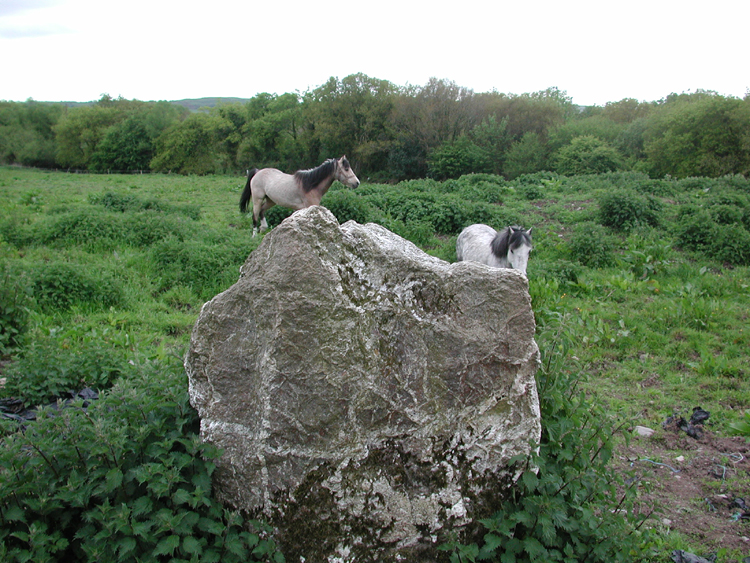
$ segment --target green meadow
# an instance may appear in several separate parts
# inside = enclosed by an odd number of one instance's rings
[[[187,400],[187,381],[181,362],[202,304],[237,281],[240,266],[263,238],[252,238],[252,220],[238,212],[243,176],[220,176],[72,174],[0,166],[0,405],[20,418],[35,408],[36,421],[0,420],[0,561],[283,561],[267,528],[219,505],[211,495],[214,449],[199,442],[197,417]],[[432,255],[453,262],[457,233],[471,223],[533,227],[534,247],[527,272],[543,362],[538,378],[545,426],[537,474],[529,471],[505,512],[483,522],[483,532],[445,544],[445,561],[670,561],[671,549],[703,551],[702,539],[653,524],[651,511],[640,503],[645,491],[609,468],[636,424],[660,430],[669,415],[687,416],[698,405],[712,414],[705,428],[719,438],[746,431],[750,405],[750,277],[750,181],[740,176],[653,179],[635,171],[565,177],[541,171],[508,181],[494,174],[469,174],[454,180],[409,180],[394,184],[364,183],[355,191],[335,183],[322,202],[341,221],[376,222],[410,240]],[[708,546],[729,562],[749,555],[718,544]],[[750,483],[747,472],[736,472],[735,491],[747,493]],[[275,207],[266,216],[273,227],[290,213]],[[99,399],[87,402],[76,394],[87,387],[98,392]],[[747,522],[737,522],[737,534],[750,536]],[[57,410],[55,401],[68,399],[73,407]]]

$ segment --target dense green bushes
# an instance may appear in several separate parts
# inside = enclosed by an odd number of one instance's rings
[[[120,281],[110,273],[98,270],[90,270],[81,264],[77,265],[63,262],[54,262],[41,265],[33,269],[30,275],[30,291],[41,308],[68,309],[75,305],[84,306],[105,307],[118,306],[122,304],[124,299],[124,292]]]
[[[750,199],[746,194],[748,190],[748,182],[729,177],[709,185],[696,193],[691,202],[679,206],[677,213],[677,221],[674,232],[680,245],[686,249],[698,251],[718,261],[736,265],[750,265]],[[736,185],[741,191],[727,185]],[[704,181],[696,185],[705,186]]]
[[[153,246],[150,252],[153,272],[159,289],[163,291],[176,286],[187,286],[204,299],[210,298],[236,281],[239,275],[239,268],[244,262],[248,255],[259,243],[260,239],[252,239],[247,235],[248,231],[239,231],[236,239],[228,241],[192,240],[182,241],[176,238],[166,239]]]
[[[616,239],[607,233],[606,229],[594,223],[588,223],[578,224],[570,240],[570,249],[572,257],[580,263],[586,266],[596,268],[606,267],[614,262],[614,251],[617,245]]]
[[[23,345],[25,335],[28,329],[29,305],[29,298],[23,283],[21,279],[9,269],[6,264],[0,270],[0,359],[6,357],[13,351]]]
[[[154,210],[115,213],[89,207],[57,212],[45,220],[32,225],[20,223],[12,218],[0,222],[0,232],[7,241],[17,246],[39,245],[46,244],[58,246],[78,246],[90,249],[112,249],[121,244],[139,247],[146,247],[161,239],[172,236],[183,238],[192,234],[193,228],[192,221],[180,215],[164,214]]]
[[[639,226],[657,226],[662,205],[659,200],[651,196],[644,196],[625,190],[607,192],[599,198],[600,224],[622,231],[627,232]]]
[[[55,329],[51,334],[37,337],[25,347],[18,358],[10,366],[6,373],[7,381],[0,394],[17,398],[28,406],[45,405],[60,399],[70,398],[86,387],[98,390],[108,389],[121,375],[131,372],[132,344],[126,335],[107,329],[101,331],[93,330],[82,334],[79,326],[67,330]]]
[[[144,199],[132,194],[109,192],[89,197],[89,201],[93,204],[99,205],[110,211],[146,211],[150,210],[162,213],[171,213],[183,215],[193,220],[198,220],[200,217],[200,207],[195,205],[176,205],[155,199]]]
[[[352,191],[344,189],[330,190],[326,195],[321,203],[335,215],[340,224],[353,220],[361,224],[365,224],[371,220],[372,213],[368,204],[361,198],[356,196]]]
[[[271,542],[258,531],[251,533],[240,515],[225,509],[212,496],[211,476],[217,451],[198,440],[196,413],[188,406],[187,387],[180,361],[176,359],[160,361],[138,358],[130,376],[119,381],[110,391],[86,407],[81,399],[61,411],[39,410],[36,421],[21,430],[16,422],[1,421],[0,429],[0,560],[10,563],[69,561],[192,561],[213,562],[284,561]]]

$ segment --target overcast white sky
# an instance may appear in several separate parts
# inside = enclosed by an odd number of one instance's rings
[[[750,45],[746,26],[750,18],[750,1],[631,0],[618,2],[603,0],[476,0],[450,1],[376,0],[365,2],[354,0],[213,0],[198,2],[191,0],[0,0],[0,100],[93,101],[105,94],[144,101],[207,97],[252,97],[261,92],[282,94],[316,88],[333,76],[340,78],[359,72],[400,85],[423,85],[432,77],[448,79],[477,92],[526,93],[557,86],[581,105],[601,105],[626,98],[654,101],[676,93],[705,89],[741,98],[750,90]]]

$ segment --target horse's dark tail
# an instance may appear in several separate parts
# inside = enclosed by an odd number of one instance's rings
[[[248,204],[250,201],[252,196],[251,187],[251,181],[254,175],[258,172],[258,168],[254,168],[250,170],[249,169],[246,185],[242,193],[239,204],[240,209],[241,213],[247,213],[248,209]]]

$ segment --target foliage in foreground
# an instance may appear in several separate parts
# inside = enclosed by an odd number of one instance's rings
[[[134,562],[138,561],[219,562],[284,561],[259,525],[251,533],[240,515],[226,509],[212,497],[211,476],[217,451],[201,442],[197,434],[197,415],[188,403],[187,386],[180,361],[169,359],[143,361],[131,379],[120,381],[99,400],[85,407],[81,400],[62,410],[49,407],[38,411],[37,420],[20,429],[16,422],[2,421],[0,440],[0,560],[8,563],[70,561]]]
[[[568,351],[574,336],[565,326],[566,317],[552,312],[549,325],[541,329],[539,337],[543,360],[537,379],[543,427],[539,452],[529,461],[519,460],[527,466],[501,511],[481,522],[487,531],[481,545],[446,545],[444,549],[453,550],[451,561],[456,563],[469,561],[536,562],[624,562],[636,560],[643,552],[646,539],[638,530],[647,517],[634,512],[636,488],[625,486],[623,476],[612,472],[609,464],[617,431],[603,409],[579,389],[581,374],[568,368]]]

